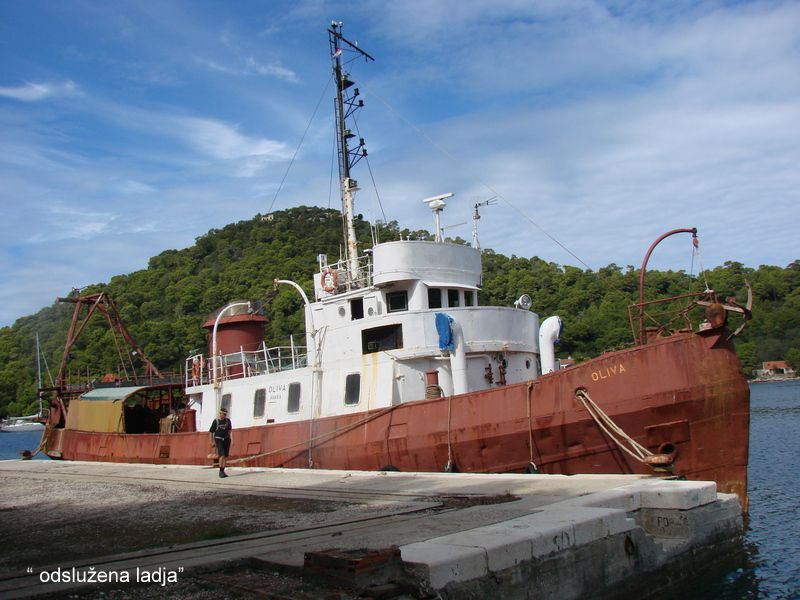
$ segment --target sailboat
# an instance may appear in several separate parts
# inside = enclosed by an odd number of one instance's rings
[[[7,433],[21,432],[40,431],[44,430],[42,390],[41,355],[39,335],[37,332],[36,337],[37,367],[37,377],[38,413],[33,415],[17,417],[11,417],[0,422],[0,432]]]

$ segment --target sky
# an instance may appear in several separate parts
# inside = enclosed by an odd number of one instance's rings
[[[693,259],[689,236],[675,236],[658,246],[650,268],[696,272],[733,260],[749,266],[785,266],[800,257],[797,208],[800,201],[800,2],[735,2],[540,0],[269,1],[91,0],[19,2],[0,0],[0,327],[39,310],[71,290],[147,267],[148,258],[170,248],[186,248],[211,228],[300,205],[340,208],[334,167],[333,93],[327,31],[332,19],[343,23],[343,33],[376,59],[348,64],[365,104],[357,123],[369,154],[352,173],[361,182],[355,209],[369,220],[395,220],[409,229],[434,228],[424,198],[453,191],[441,220],[447,235],[470,239],[473,204],[497,198],[482,209],[479,232],[481,248],[596,270],[612,263],[639,266],[649,243],[668,229],[697,226],[701,253]]]

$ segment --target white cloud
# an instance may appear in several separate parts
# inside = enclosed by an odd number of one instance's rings
[[[62,202],[56,201],[41,208],[37,215],[43,227],[26,241],[30,244],[50,243],[54,241],[71,240],[79,239],[86,240],[96,237],[110,230],[113,223],[118,217],[115,213],[92,210],[82,207],[69,206]]]
[[[298,78],[295,72],[276,63],[268,64],[263,64],[257,61],[254,57],[251,56],[247,58],[246,63],[249,69],[258,74],[272,76],[291,82],[297,82]]]
[[[285,159],[289,154],[284,143],[266,139],[246,136],[239,132],[237,128],[217,120],[193,117],[180,117],[175,119],[178,126],[177,133],[192,145],[199,152],[215,159],[226,160],[245,158],[259,158],[265,160]]]
[[[595,269],[611,263],[636,265],[654,237],[673,227],[698,226],[705,266],[736,259],[748,265],[785,264],[798,257],[793,215],[800,200],[800,32],[798,3],[605,3],[577,0],[554,3],[407,0],[363,5],[345,31],[379,60],[353,72],[371,82],[363,90],[368,109],[358,115],[387,218],[410,228],[432,228],[433,221],[421,198],[454,190],[442,224],[469,221],[473,203],[499,192],[504,199],[481,212],[481,246],[566,264],[579,263],[539,231],[531,219]],[[170,89],[106,87],[99,77],[82,101],[55,105],[37,101],[79,91],[62,83],[0,88],[0,96],[25,102],[0,106],[0,183],[0,267],[5,314],[0,323],[33,311],[67,289],[138,268],[166,246],[182,247],[209,229],[268,210],[318,94],[313,84],[326,78],[326,50],[318,26],[329,5],[308,1],[286,11],[268,36],[262,26],[234,16],[215,20],[201,10],[182,21],[178,5],[171,5],[171,20],[186,25],[181,41],[152,39],[151,54],[108,56],[131,65],[150,64],[163,55],[165,73],[192,61],[207,68],[182,71]],[[328,204],[333,131],[318,118],[274,205],[276,210],[303,203]],[[675,239],[658,248],[653,268],[690,268],[688,240]],[[363,161],[354,171],[361,184],[356,210],[373,219],[382,217]],[[380,96],[454,158],[441,155],[369,94]],[[213,34],[225,23],[225,48]],[[449,233],[469,238],[469,223]],[[332,205],[339,207],[335,180]]]
[[[27,83],[24,85],[16,87],[0,87],[0,96],[9,98],[25,102],[38,102],[52,97],[67,96],[75,95],[79,93],[79,88],[74,82],[70,81],[56,84],[50,83]]]
[[[201,57],[195,58],[196,62],[203,65],[212,70],[233,76],[248,76],[255,75],[272,77],[292,83],[299,83],[299,76],[293,71],[283,66],[276,62],[264,64],[252,56],[248,56],[247,58],[239,62],[242,64],[232,66],[227,64],[223,64],[218,61]]]
[[[244,71],[221,64],[215,60],[199,57],[194,58],[198,63],[207,67],[212,70],[226,74],[239,76],[244,74]]]
[[[155,188],[142,182],[128,179],[120,182],[116,187],[116,190],[122,194],[133,195],[149,194],[157,191]]]

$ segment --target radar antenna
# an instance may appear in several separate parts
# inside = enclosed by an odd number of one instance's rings
[[[441,213],[446,205],[445,199],[455,196],[453,192],[446,193],[424,199],[423,202],[427,204],[434,214],[435,222],[435,242],[442,242],[444,238],[440,218]]]

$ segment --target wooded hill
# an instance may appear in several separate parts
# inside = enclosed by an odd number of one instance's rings
[[[82,293],[105,290],[112,296],[129,331],[159,369],[178,370],[191,351],[207,348],[206,332],[201,326],[209,314],[233,299],[257,299],[265,301],[268,345],[285,345],[290,335],[304,332],[302,302],[297,292],[284,285],[273,291],[273,278],[295,279],[313,297],[311,274],[316,270],[318,253],[327,253],[332,261],[339,256],[342,225],[339,211],[314,207],[298,207],[209,231],[187,250],[166,250],[150,260],[147,268],[83,289]],[[534,310],[543,318],[557,313],[566,323],[557,355],[579,360],[632,343],[627,307],[638,299],[638,269],[611,264],[596,271],[549,263],[537,257],[525,258],[483,250],[484,281],[479,303],[511,306],[522,292],[531,295]],[[736,342],[744,373],[748,374],[763,360],[785,359],[800,367],[800,260],[785,267],[765,266],[753,269],[731,261],[696,278],[682,271],[648,272],[647,299],[705,290],[705,280],[722,298],[736,294],[742,303],[746,297],[745,278],[751,282],[754,292],[754,318]],[[56,303],[31,316],[18,319],[13,326],[0,329],[0,416],[34,413],[36,403],[36,364],[35,335],[39,334],[44,356],[55,378],[74,305]],[[97,315],[88,325],[71,354],[70,369],[98,378],[119,371],[118,353],[106,322]],[[380,240],[432,239],[430,232],[401,230],[395,221],[380,227]],[[355,225],[362,249],[371,246],[371,226],[359,217]]]

